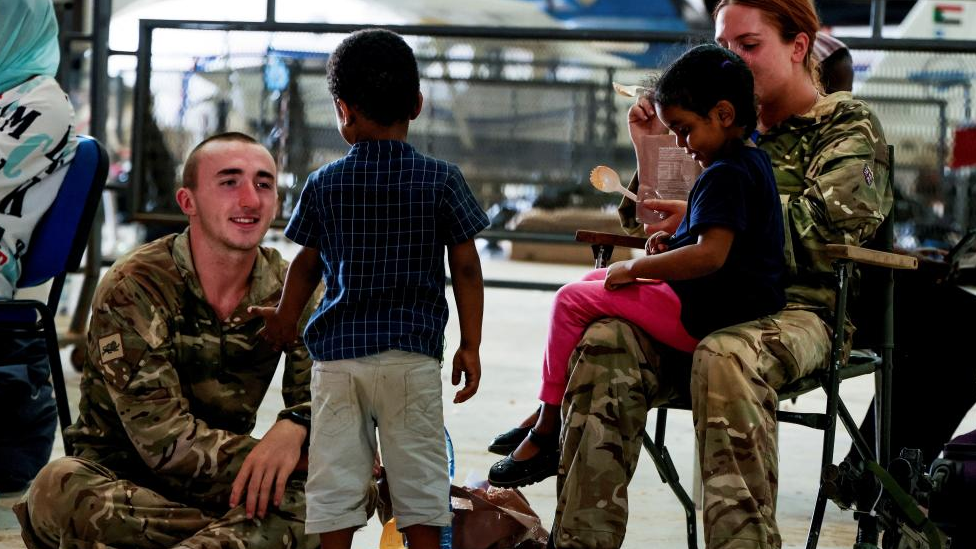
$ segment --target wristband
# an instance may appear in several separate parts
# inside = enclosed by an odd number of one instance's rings
[[[310,429],[311,417],[309,413],[301,413],[297,411],[290,411],[285,414],[282,417],[300,425],[304,426],[306,429]]]

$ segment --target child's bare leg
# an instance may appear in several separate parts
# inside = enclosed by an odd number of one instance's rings
[[[527,435],[530,427],[537,423],[540,413],[540,408],[538,408],[522,421],[519,426],[496,436],[489,446],[489,451],[500,455],[509,455]]]
[[[541,408],[537,408],[536,410],[520,423],[519,427],[530,427],[536,424],[539,419],[540,415]]]
[[[553,435],[557,436],[561,427],[561,410],[559,405],[543,404],[539,413],[533,429],[540,435]],[[512,457],[519,461],[523,461],[532,458],[539,452],[540,448],[526,437],[513,453]]]
[[[353,535],[356,529],[355,527],[351,527],[344,529],[320,534],[320,543],[322,549],[350,549],[352,544]]]
[[[425,525],[413,525],[403,529],[403,532],[406,536],[411,549],[438,549],[440,544],[441,527]]]

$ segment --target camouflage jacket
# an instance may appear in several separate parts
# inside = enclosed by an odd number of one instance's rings
[[[225,492],[257,439],[248,436],[255,424],[258,407],[270,385],[281,356],[257,335],[264,321],[246,312],[249,305],[273,306],[279,300],[287,266],[276,250],[261,247],[251,277],[249,291],[227,321],[221,321],[206,301],[191,258],[188,231],[148,243],[117,262],[102,279],[94,297],[88,348],[81,383],[80,417],[65,435],[74,445],[74,454],[96,461],[124,477],[170,494],[190,495],[204,502]],[[287,351],[282,392],[287,409],[280,414],[309,410],[311,363],[304,345]]]
[[[819,99],[810,111],[801,116],[793,116],[758,137],[758,145],[769,154],[784,210],[784,220],[786,227],[787,293],[788,307],[813,309],[826,319],[833,308],[834,293],[831,261],[823,253],[827,244],[862,244],[871,237],[892,207],[892,191],[888,182],[889,163],[887,147],[880,122],[863,101],[853,99],[849,92],[838,92]],[[634,218],[634,203],[624,199],[619,210],[623,226],[633,234],[642,233],[642,228]],[[630,184],[636,186],[636,176]]]

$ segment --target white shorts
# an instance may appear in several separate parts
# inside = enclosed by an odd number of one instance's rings
[[[356,359],[314,363],[311,385],[312,415],[309,455],[309,473],[306,488],[307,511],[306,534],[317,534],[366,525],[367,489],[371,479],[377,431],[391,496],[393,512],[399,529],[415,525],[449,526],[452,518],[449,508],[449,482],[441,396],[440,362],[425,355],[395,350]]]

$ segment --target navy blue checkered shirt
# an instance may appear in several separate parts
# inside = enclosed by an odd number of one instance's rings
[[[325,294],[304,332],[306,345],[315,360],[326,361],[357,358],[393,349],[420,353],[439,359],[443,359],[444,331],[449,313],[445,293],[445,246],[468,241],[490,223],[455,165],[417,153],[411,145],[398,141],[367,141],[354,144],[346,156],[311,173],[284,234],[299,245],[318,249],[324,265]]]

